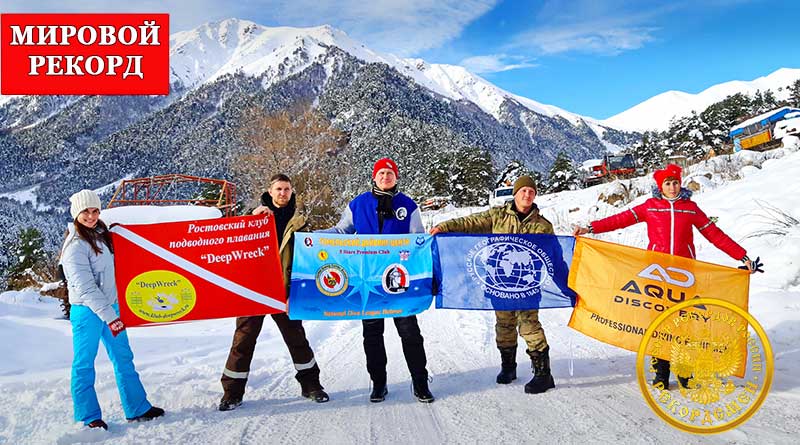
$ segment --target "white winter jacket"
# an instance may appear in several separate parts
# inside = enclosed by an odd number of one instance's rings
[[[69,299],[70,304],[87,306],[107,324],[120,317],[112,305],[117,303],[117,293],[115,279],[114,256],[103,242],[97,243],[101,250],[101,254],[96,254],[88,242],[79,236],[76,232],[74,226],[70,223],[70,230],[62,249],[61,262],[68,285]]]

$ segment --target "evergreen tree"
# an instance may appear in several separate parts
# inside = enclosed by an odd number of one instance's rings
[[[482,205],[487,203],[487,195],[491,190],[494,174],[489,153],[476,147],[468,147],[463,154],[458,156],[458,161],[454,163],[455,169],[450,179],[453,202],[459,206]]]
[[[800,78],[788,87],[789,93],[788,102],[789,106],[796,107],[800,107]]]
[[[215,206],[222,203],[220,203],[221,185],[214,183],[204,183],[200,191],[193,199],[195,201],[199,204],[203,202],[207,202],[210,204],[212,200]]]
[[[204,205],[212,207],[217,207],[225,214],[226,209],[220,207],[226,205],[225,199],[222,195],[220,184],[212,183],[204,183],[199,193],[193,198],[194,204],[199,205]],[[228,204],[233,206],[231,213],[233,215],[239,215],[246,210],[244,202],[240,199],[236,202]]]
[[[700,119],[708,126],[708,130],[704,134],[703,143],[714,150],[718,154],[726,152],[730,144],[728,135],[731,128],[752,114],[753,106],[753,102],[748,96],[738,93],[734,95],[728,96],[723,100],[708,107],[700,114]]]
[[[641,141],[633,145],[631,152],[643,168],[648,172],[661,167],[664,163],[666,157],[663,149],[660,143],[662,137],[659,132],[652,131],[643,133]]]
[[[534,180],[534,181],[537,186],[538,191],[542,192],[548,189],[548,185],[542,173],[538,171],[533,171],[528,173]]]
[[[549,183],[548,192],[552,193],[580,188],[580,176],[574,164],[564,151],[560,151],[555,160],[549,174]]]
[[[38,271],[45,265],[47,260],[44,245],[44,239],[40,232],[35,228],[28,228],[22,230],[19,234],[16,244],[11,249],[12,256],[11,261],[11,266],[8,272],[8,287],[14,289],[19,289],[35,283]]]
[[[757,90],[753,97],[752,104],[752,108],[753,112],[757,114],[763,112],[762,110],[764,107],[764,99],[762,95],[760,90]]]
[[[430,188],[429,192],[431,196],[451,198],[449,190],[450,169],[450,163],[446,153],[438,152],[434,162],[431,163],[430,170],[428,174],[429,182],[428,184]]]
[[[697,113],[693,111],[691,115],[671,120],[669,128],[667,131],[667,144],[669,148],[666,156],[677,155],[682,155],[691,161],[696,161],[702,159],[708,152],[711,147],[705,139],[711,131],[710,127],[707,125]]]
[[[760,114],[771,110],[777,108],[778,104],[776,100],[774,95],[771,90],[767,90],[763,93],[759,90],[757,90],[752,100],[751,105],[751,114]]]
[[[771,90],[766,90],[763,96],[764,102],[767,107],[765,111],[768,111],[779,107],[779,103],[776,98],[774,94]]]
[[[498,176],[495,182],[495,188],[505,186],[513,185],[514,181],[521,176],[527,175],[534,176],[534,175],[520,160],[513,160],[507,164]],[[541,178],[541,174],[537,173]]]
[[[12,249],[13,245],[12,241],[7,239],[0,239],[0,289],[7,289],[8,277],[9,272],[9,268],[12,259],[10,254]]]
[[[468,147],[457,153],[439,153],[434,165],[429,174],[433,196],[447,196],[456,206],[486,205],[488,195],[493,189],[494,172],[492,170],[491,158],[487,151],[475,147]]]

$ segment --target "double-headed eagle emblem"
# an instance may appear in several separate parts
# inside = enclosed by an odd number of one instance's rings
[[[735,385],[730,377],[735,375],[739,370],[744,353],[741,340],[736,334],[728,337],[712,337],[707,330],[696,340],[690,340],[683,343],[673,342],[670,353],[671,370],[682,379],[688,379],[686,386],[681,385],[680,391],[682,395],[697,403],[706,405],[719,401],[722,395],[731,394],[735,389]]]

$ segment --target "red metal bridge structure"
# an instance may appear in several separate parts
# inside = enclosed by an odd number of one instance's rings
[[[200,177],[180,174],[169,174],[142,178],[124,179],[117,188],[108,205],[108,208],[135,205],[195,205],[213,207],[220,209],[226,217],[233,216],[236,204],[236,188],[234,184],[226,180]]]

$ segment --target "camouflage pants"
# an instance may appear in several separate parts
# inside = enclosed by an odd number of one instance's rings
[[[523,337],[527,344],[527,351],[529,354],[534,351],[543,351],[547,346],[547,342],[544,331],[538,319],[538,310],[523,310],[519,311],[496,311],[496,342],[498,348],[516,348],[517,344],[517,329],[519,329],[519,335]]]

